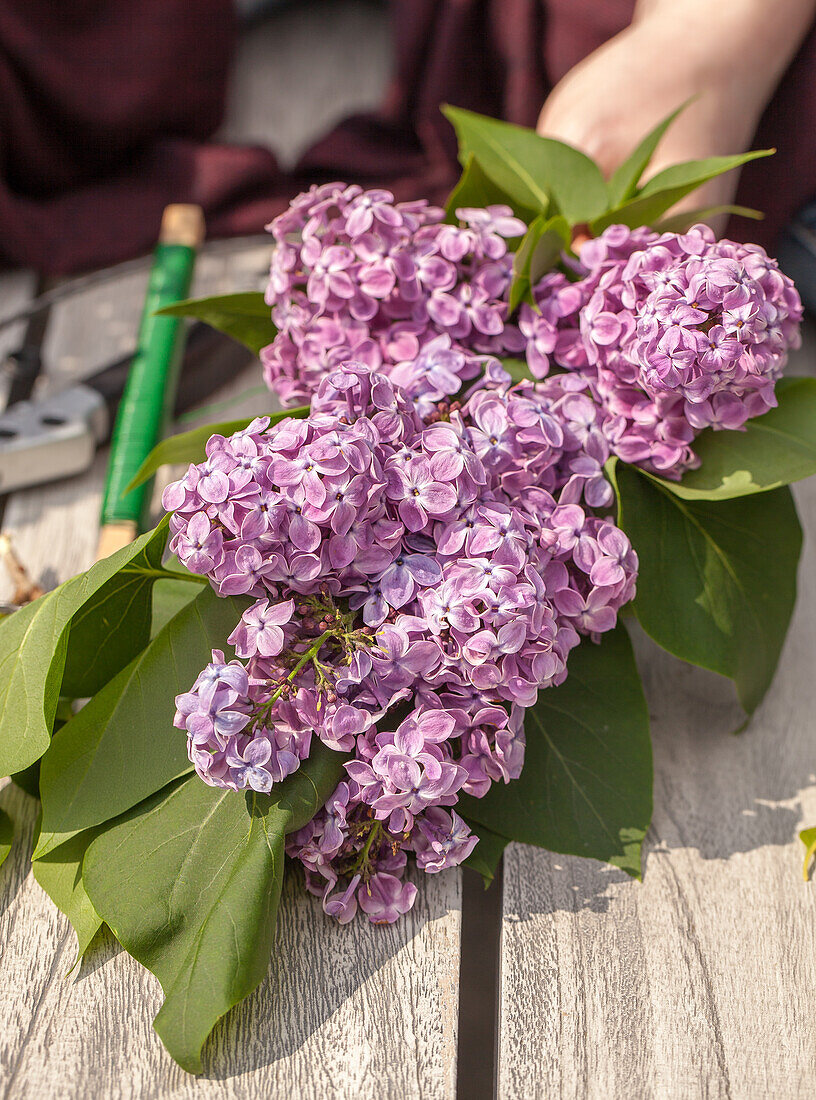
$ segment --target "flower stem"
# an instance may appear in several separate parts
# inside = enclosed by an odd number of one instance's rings
[[[383,830],[383,826],[379,821],[375,821],[372,826],[364,846],[361,850],[353,869],[352,873],[356,873],[364,867],[368,860],[368,855],[374,841],[379,838]]]
[[[312,645],[299,659],[286,678],[286,682],[292,682],[302,667],[315,657],[323,645],[333,634],[333,630],[328,630],[318,637]],[[279,699],[283,689],[283,684],[271,697],[265,707],[269,708]]]

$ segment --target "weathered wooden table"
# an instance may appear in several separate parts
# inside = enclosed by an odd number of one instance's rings
[[[729,685],[640,644],[656,743],[656,810],[642,886],[607,866],[513,845],[505,857],[498,961],[488,951],[490,939],[465,941],[469,980],[461,995],[468,1023],[459,1036],[463,877],[457,871],[424,878],[415,910],[395,927],[375,929],[359,921],[343,929],[327,919],[292,874],[281,909],[277,957],[262,988],[216,1029],[204,1079],[188,1078],[167,1056],[149,1024],[160,1003],[159,983],[103,936],[76,974],[65,976],[73,960],[73,933],[28,872],[36,803],[9,785],[0,794],[0,802],[18,826],[14,851],[0,874],[0,1082],[8,1097],[341,1097],[446,1098],[455,1096],[458,1053],[465,1100],[492,1092],[490,1079],[467,1077],[467,1059],[483,1065],[485,1050],[473,1048],[473,1010],[489,1019],[492,1006],[474,1005],[473,976],[499,967],[496,1073],[499,1097],[812,1097],[816,1089],[816,888],[803,883],[797,827],[816,818],[816,482],[797,487],[807,538],[800,576],[800,599],[777,679],[749,730],[734,738],[738,715]],[[87,475],[15,494],[6,505],[3,528],[33,575],[49,588],[91,563],[106,456],[103,452]],[[42,349],[46,368],[37,390],[53,390],[132,346],[145,280],[144,272],[117,278],[53,307]],[[266,246],[234,246],[207,253],[199,260],[196,293],[258,286],[267,258]],[[233,386],[229,415],[251,414],[260,397],[235,397],[258,386],[252,367]],[[5,275],[0,284],[5,313],[32,292],[29,275]]]
[[[73,932],[28,872],[36,803],[12,786],[0,791],[0,804],[16,822],[15,850],[0,870],[0,1090],[13,1098],[310,1098],[422,1100],[456,1096],[471,1100],[493,1093],[506,1100],[528,1097],[648,1098],[809,1098],[816,1096],[816,886],[803,883],[797,828],[816,819],[816,480],[795,490],[806,531],[798,605],[776,682],[751,726],[738,738],[729,734],[740,718],[728,684],[639,643],[655,741],[655,811],[642,886],[606,866],[512,844],[505,855],[502,887],[485,897],[459,872],[425,877],[412,914],[392,928],[333,924],[291,874],[279,916],[278,956],[260,990],[216,1028],[203,1078],[188,1078],[167,1056],[149,1023],[161,1003],[158,982],[103,936],[72,976]],[[7,502],[2,527],[35,577],[50,588],[92,561],[106,454],[84,476],[16,494]],[[133,347],[147,268],[71,297],[51,310],[43,347],[45,369],[37,391],[55,390]],[[292,81],[292,52],[353,39],[371,25],[366,4],[345,3],[347,21],[318,39],[295,13],[273,34],[279,64],[264,77],[278,89],[278,123],[302,138],[309,102],[284,94]],[[260,286],[267,250],[256,246],[215,249],[198,262],[196,294]],[[259,71],[247,64],[238,71],[244,114],[231,107],[232,130],[240,137],[262,135]],[[311,67],[335,112],[376,97],[371,89],[338,85],[329,57]],[[0,276],[0,317],[32,295],[34,280],[24,273]],[[20,341],[20,329],[0,333],[0,355]],[[233,394],[258,386],[251,370],[232,389]],[[252,398],[231,406],[230,416],[253,412]],[[263,53],[266,30],[245,49]],[[487,1003],[497,965],[496,1003]],[[816,350],[803,365],[816,373]]]

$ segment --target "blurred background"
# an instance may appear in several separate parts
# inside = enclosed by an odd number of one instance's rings
[[[5,0],[0,7],[0,264],[28,267],[45,276],[71,275],[144,254],[154,243],[162,209],[168,202],[193,202],[203,206],[210,238],[258,233],[301,187],[336,177],[393,190],[397,198],[443,198],[457,175],[455,142],[438,106],[447,101],[566,139],[593,155],[608,173],[656,121],[685,100],[694,99],[659,147],[655,170],[674,160],[774,145],[778,156],[745,168],[737,191],[735,173],[693,200],[698,204],[733,201],[765,210],[764,223],[731,220],[728,233],[776,248],[783,228],[816,196],[816,36],[812,30],[815,0],[778,0],[772,10],[757,0],[735,0],[725,6],[690,0],[681,7],[672,0],[175,0],[79,0],[67,6],[49,0]],[[802,217],[792,252],[812,252],[812,210]]]

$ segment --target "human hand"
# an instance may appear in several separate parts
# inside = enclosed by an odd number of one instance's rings
[[[663,137],[648,171],[650,175],[680,161],[743,151],[749,146],[762,112],[811,21],[816,7],[814,0],[779,0],[770,27],[767,5],[756,0],[729,0],[729,4],[713,5],[707,0],[641,0],[632,24],[566,74],[549,96],[539,117],[538,133],[564,140],[588,153],[609,176],[654,125],[685,101],[695,97]],[[676,209],[690,209],[732,202],[739,178],[736,171],[714,179],[684,199]]]

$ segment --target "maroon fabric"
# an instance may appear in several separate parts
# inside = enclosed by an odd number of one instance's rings
[[[305,184],[328,177],[387,184],[401,197],[443,198],[456,178],[455,142],[438,106],[445,101],[532,126],[549,89],[568,69],[630,22],[634,0],[391,0],[397,70],[379,112],[347,120],[308,151],[294,173],[283,174],[269,150],[208,142],[220,121],[234,30],[231,0],[4,0],[0,5],[0,261],[34,267],[46,274],[64,274],[146,252],[154,240],[163,206],[172,201],[199,202],[205,209],[209,234],[219,236],[257,231]],[[761,122],[756,143],[777,145],[778,157],[746,167],[737,201],[764,209],[769,216],[763,224],[750,223],[750,235],[772,246],[779,230],[801,204],[816,195],[816,32],[811,33]]]
[[[257,229],[264,218],[251,208],[254,198],[275,188],[278,168],[268,151],[206,144],[221,118],[234,31],[233,4],[226,0],[4,0],[0,4],[0,260],[33,267],[46,274],[62,274],[122,259],[148,250],[154,244],[163,206],[172,201],[200,202],[212,220],[212,229],[221,234]]]

